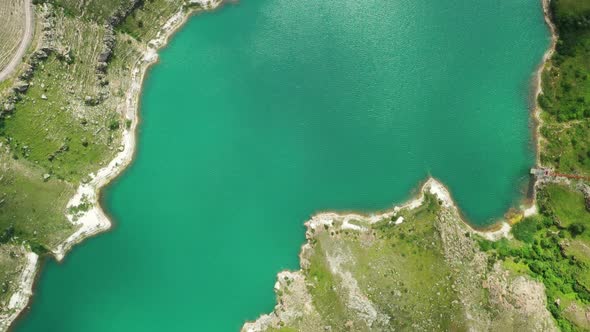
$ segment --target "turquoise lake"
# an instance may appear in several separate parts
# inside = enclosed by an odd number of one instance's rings
[[[149,71],[142,97],[138,152],[134,164],[104,192],[103,205],[114,221],[113,229],[74,248],[61,265],[47,260],[37,284],[30,311],[16,324],[15,331],[80,332],[121,331],[237,331],[244,322],[274,309],[273,285],[278,271],[298,268],[298,252],[304,240],[303,222],[316,212],[330,210],[371,212],[386,209],[411,197],[422,180],[431,175],[445,182],[472,225],[487,226],[523,199],[534,157],[529,104],[532,76],[549,42],[539,0],[371,0],[367,1],[269,0],[244,0],[192,18],[161,52],[161,61]]]

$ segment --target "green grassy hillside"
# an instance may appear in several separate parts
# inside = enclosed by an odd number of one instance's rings
[[[543,164],[552,166],[561,171],[571,173],[590,174],[590,0],[554,0],[551,4],[551,11],[559,36],[556,48],[556,52],[547,65],[543,75],[543,93],[539,98],[539,103],[544,111],[542,117],[544,123],[540,130],[544,139],[541,154],[541,160]]]

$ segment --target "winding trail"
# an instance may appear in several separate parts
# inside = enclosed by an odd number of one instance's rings
[[[0,72],[0,82],[8,78],[20,63],[32,38],[34,28],[33,23],[33,12],[32,7],[31,0],[24,0],[25,12],[25,30],[20,45],[9,64]]]

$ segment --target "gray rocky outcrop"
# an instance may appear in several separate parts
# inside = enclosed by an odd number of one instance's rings
[[[13,91],[17,93],[24,93],[28,90],[29,86],[29,83],[25,81],[18,81],[13,88]]]
[[[116,41],[114,31],[115,27],[124,21],[126,17],[143,4],[143,0],[132,0],[127,4],[122,6],[109,17],[105,25],[106,32],[104,37],[101,51],[98,57],[98,62],[96,66],[97,73],[106,73],[108,66],[108,62],[112,56]],[[102,81],[98,84],[106,85],[105,81]]]
[[[11,102],[5,102],[2,109],[3,112],[9,112],[7,113],[13,112],[15,108],[15,104]]]
[[[585,199],[585,206],[587,211],[590,212],[590,186],[586,185],[587,184],[582,184],[581,189],[582,193],[583,192]]]

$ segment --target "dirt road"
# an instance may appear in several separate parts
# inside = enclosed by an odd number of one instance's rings
[[[33,23],[33,10],[31,0],[24,0],[25,12],[24,10],[25,18],[25,28],[23,36],[19,47],[13,57],[9,63],[0,73],[0,81],[2,81],[9,77],[16,68],[20,63],[31,41],[33,34],[34,28]]]

